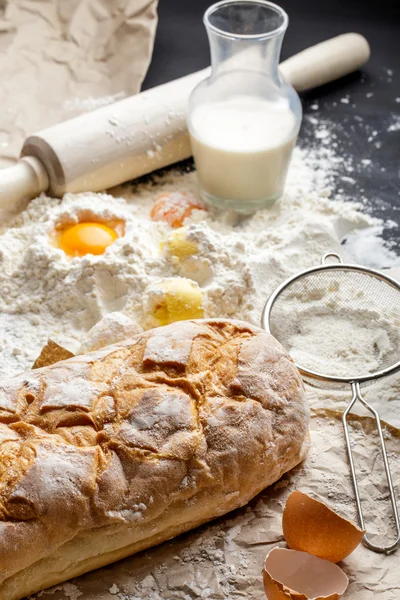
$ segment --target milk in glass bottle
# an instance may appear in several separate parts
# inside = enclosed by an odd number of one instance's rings
[[[210,42],[212,71],[211,76],[199,84],[190,95],[188,124],[196,168],[203,198],[212,205],[222,208],[231,208],[240,213],[251,213],[260,208],[271,206],[282,194],[292,151],[300,128],[302,113],[300,100],[294,89],[279,76],[278,65],[282,40],[288,24],[288,16],[278,5],[262,0],[224,0],[212,6],[205,12],[204,21]]]

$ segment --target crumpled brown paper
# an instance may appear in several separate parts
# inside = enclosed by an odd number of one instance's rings
[[[0,72],[1,76],[0,95],[0,167],[12,163],[18,156],[24,139],[30,134],[53,124],[138,92],[150,62],[157,20],[157,0],[0,0]]]
[[[98,600],[192,600],[200,598],[212,600],[265,600],[261,572],[265,556],[271,548],[277,545],[284,546],[281,523],[282,511],[288,496],[295,488],[309,493],[328,503],[346,517],[355,519],[355,507],[341,424],[341,412],[318,409],[313,412],[311,423],[312,448],[306,461],[258,496],[247,506],[195,531],[125,560],[74,580],[65,586],[59,586],[32,597],[47,596],[55,600],[61,600],[65,598],[87,600],[94,598]],[[373,539],[387,542],[395,537],[382,473],[383,469],[373,437],[373,427],[369,418],[357,417],[353,419],[354,431],[354,454],[360,474],[359,480],[368,528]],[[389,556],[375,554],[361,545],[340,565],[350,579],[349,587],[343,598],[354,600],[396,600],[400,597],[399,552]],[[394,483],[400,493],[400,430],[387,426],[385,430]]]

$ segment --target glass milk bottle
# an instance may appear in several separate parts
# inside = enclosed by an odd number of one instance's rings
[[[210,42],[212,74],[195,88],[190,97],[188,123],[195,163],[202,195],[209,204],[222,208],[230,208],[246,214],[271,205],[282,195],[291,155],[301,123],[302,111],[299,97],[292,87],[281,79],[278,68],[281,45],[288,23],[288,16],[279,6],[263,0],[224,0],[211,6],[205,13],[204,20]]]

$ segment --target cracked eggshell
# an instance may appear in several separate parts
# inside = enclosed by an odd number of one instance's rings
[[[344,572],[335,564],[307,553],[283,548],[273,548],[266,557],[263,573],[264,587],[268,600],[338,600],[347,588],[349,581]]]
[[[291,549],[307,552],[319,557],[336,563],[347,557],[361,542],[365,532],[358,527],[352,522],[340,516],[325,504],[299,491],[295,491],[288,498],[283,514],[282,526],[285,539]]]

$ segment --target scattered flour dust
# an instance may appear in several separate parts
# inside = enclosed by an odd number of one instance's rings
[[[387,130],[389,132],[396,132],[400,131],[400,115],[393,115],[392,117],[392,121]]]
[[[285,194],[271,209],[260,211],[250,217],[238,218],[231,213],[197,210],[185,222],[184,234],[197,250],[189,259],[181,261],[165,252],[165,243],[173,231],[165,222],[153,222],[149,217],[153,198],[162,191],[185,191],[198,196],[195,173],[167,172],[154,186],[154,181],[115,189],[113,195],[88,193],[75,195],[68,194],[60,201],[43,195],[31,202],[25,210],[0,230],[0,375],[10,375],[30,367],[49,337],[76,353],[82,344],[84,349],[113,342],[144,327],[150,327],[151,287],[164,278],[180,276],[192,280],[203,292],[205,317],[235,317],[259,324],[263,304],[275,287],[290,275],[319,263],[322,255],[328,251],[341,252],[340,237],[356,229],[380,225],[378,221],[362,213],[356,204],[330,198],[333,175],[340,160],[329,146],[322,145],[318,151],[297,148],[294,153]],[[80,221],[121,220],[125,222],[125,235],[114,242],[103,255],[69,258],[51,241],[55,227]]]
[[[77,585],[72,583],[68,582],[61,585],[54,586],[38,593],[35,597],[39,598],[43,596],[52,595],[61,590],[64,594],[64,596],[70,600],[78,600],[84,593],[79,589]]]

